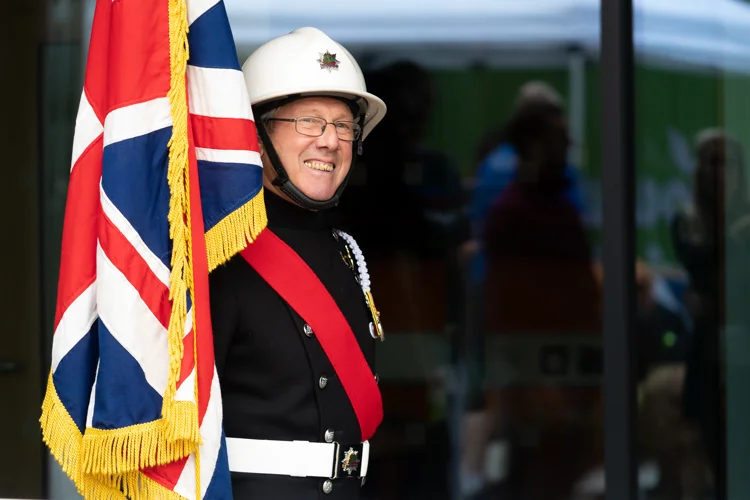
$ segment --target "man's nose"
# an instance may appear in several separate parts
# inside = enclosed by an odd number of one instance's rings
[[[318,142],[319,146],[334,150],[338,149],[339,145],[339,140],[336,129],[336,125],[328,123],[325,128],[322,135],[318,138]]]

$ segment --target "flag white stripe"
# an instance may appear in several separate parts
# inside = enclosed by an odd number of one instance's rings
[[[195,366],[190,374],[177,389],[175,398],[178,400],[195,402],[195,390],[194,386],[195,376]],[[193,308],[191,307],[188,311],[186,317],[183,339],[190,333],[193,325]]]
[[[220,0],[190,0],[187,4],[187,8],[188,22],[190,25],[207,11],[217,4],[218,4]]]
[[[204,496],[209,486],[215,470],[221,443],[222,422],[223,416],[220,385],[217,372],[214,368],[210,397],[205,416],[201,426],[201,434],[204,439],[204,445],[200,448],[201,458],[201,497]],[[193,453],[189,458],[173,491],[190,500],[195,500],[195,457]]]
[[[135,230],[126,217],[122,214],[108,197],[100,183],[100,195],[102,210],[142,258],[150,269],[165,286],[169,287],[170,273],[169,269],[150,249],[141,238],[139,233]]]
[[[206,68],[188,65],[188,85],[190,105],[190,113],[198,115],[219,118],[253,119],[250,102],[243,75],[240,71],[231,69],[211,68]],[[220,91],[206,92],[202,89],[220,89]]]
[[[201,427],[201,433],[204,438],[204,444],[201,448],[201,489],[202,491],[201,496],[205,495],[215,470],[221,445],[223,414],[220,382],[215,366],[214,367],[210,397]]]
[[[193,310],[192,306],[191,306],[186,315],[186,319],[185,324],[183,338],[189,334],[193,326]]]
[[[102,133],[104,129],[86,96],[85,92],[82,92],[76,120],[75,129],[72,152],[71,172],[83,153]]]
[[[195,380],[196,372],[194,367],[190,374],[180,386],[177,390],[175,394],[175,400],[180,401],[184,401],[195,402]]]
[[[127,106],[122,108],[116,109],[109,113],[105,120],[104,129],[104,146],[145,135],[171,126],[172,122],[169,98],[163,97]]]
[[[258,152],[246,150],[225,150],[202,148],[196,148],[196,156],[199,161],[203,161],[223,163],[248,164],[262,166],[260,155]]]
[[[51,370],[54,373],[62,359],[87,335],[93,324],[97,319],[96,298],[97,285],[95,281],[79,295],[64,312],[53,337]]]
[[[143,370],[147,381],[163,397],[168,381],[168,366],[169,352],[167,342],[167,331],[142,300],[139,293],[122,273],[113,264],[99,245],[97,251],[97,272],[98,276],[97,299],[99,306],[99,315],[104,326],[129,354],[136,360]]]

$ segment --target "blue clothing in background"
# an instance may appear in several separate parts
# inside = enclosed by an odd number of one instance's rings
[[[509,144],[503,143],[488,154],[480,163],[477,171],[470,212],[470,217],[472,228],[472,236],[481,241],[485,219],[490,208],[500,195],[510,184],[514,180],[517,173],[517,158],[514,148]],[[564,195],[583,217],[584,208],[583,195],[580,188],[578,171],[574,166],[568,165],[565,170],[565,178],[569,180],[570,184]],[[481,249],[472,265],[472,276],[475,283],[481,282],[485,271],[485,259]]]

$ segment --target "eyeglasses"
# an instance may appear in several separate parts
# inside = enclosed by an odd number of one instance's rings
[[[312,137],[320,137],[325,131],[328,124],[334,124],[337,135],[340,140],[351,142],[357,140],[361,135],[361,128],[359,124],[351,121],[343,121],[339,120],[332,122],[328,122],[320,117],[299,117],[297,118],[269,118],[268,121],[274,121],[291,122],[295,123],[295,129],[300,134]]]

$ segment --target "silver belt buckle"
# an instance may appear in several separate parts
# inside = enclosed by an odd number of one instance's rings
[[[332,470],[333,474],[329,479],[333,480],[342,477],[344,478],[359,477],[363,486],[366,476],[361,475],[362,470],[361,468],[363,457],[359,455],[364,453],[365,446],[361,443],[356,447],[350,446],[348,450],[342,452],[342,446],[336,441],[334,441],[334,462]]]

